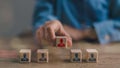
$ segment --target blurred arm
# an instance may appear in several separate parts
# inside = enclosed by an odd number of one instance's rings
[[[115,4],[111,4],[111,9],[112,7],[111,11],[112,9],[111,14],[111,18],[108,20],[107,20],[100,22],[95,22],[94,25],[96,32],[98,36],[99,41],[101,44],[105,44],[111,42],[115,42],[120,41],[120,0],[116,0],[113,2],[111,2]]]

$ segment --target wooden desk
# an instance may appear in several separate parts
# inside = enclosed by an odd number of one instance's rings
[[[75,42],[77,43],[73,43],[73,47],[71,48],[81,48],[83,50],[87,48],[96,48],[99,52],[99,62],[97,63],[84,63],[86,62],[80,63],[73,63],[69,62],[69,49],[59,48],[54,47],[50,45],[46,45],[43,47],[49,49],[50,57],[49,63],[40,63],[32,62],[28,64],[23,64],[19,63],[18,58],[0,58],[0,68],[120,68],[120,43],[114,43],[109,45],[103,46],[102,46],[98,44],[93,44],[85,42]],[[1,39],[0,42],[0,49],[5,50],[16,51],[18,54],[19,49],[26,48],[32,48],[34,49],[39,47],[35,45],[34,46],[33,38],[13,38],[11,39]],[[84,54],[84,51],[83,52]]]

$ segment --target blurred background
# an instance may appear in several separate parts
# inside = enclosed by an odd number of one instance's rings
[[[16,36],[23,33],[27,31],[31,31],[32,25],[31,27],[32,21],[32,17],[34,6],[35,0],[0,0],[0,37],[8,37],[6,38]]]
[[[36,49],[40,48],[42,46],[37,46],[37,45],[32,35],[32,17],[34,9],[35,4],[35,0],[0,0],[0,68],[13,68],[17,67],[20,68],[32,68],[36,67],[47,68],[60,68],[62,65],[63,67],[64,68],[68,67],[69,68],[84,68],[82,67],[87,68],[120,68],[120,43],[117,43],[107,44],[107,46],[100,46],[100,44],[96,43],[92,43],[81,41],[80,41],[73,43],[73,47],[71,48],[78,48],[83,50],[84,53],[85,51],[85,49],[97,49],[99,52],[99,63],[95,64],[87,63],[77,64],[69,63],[66,59],[68,60],[69,56],[69,49],[61,48],[54,47],[48,43],[45,42],[43,49],[44,48],[45,48],[49,49],[50,53],[50,63],[46,64],[26,64],[24,65],[23,63],[22,65],[18,63],[19,61],[18,54],[20,49],[25,49],[27,48],[35,50]],[[35,59],[33,55],[33,60]],[[30,33],[30,37],[28,36]],[[23,36],[25,37],[20,37]],[[54,55],[54,60],[53,58]]]

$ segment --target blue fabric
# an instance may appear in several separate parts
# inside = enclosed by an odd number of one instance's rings
[[[103,44],[110,43],[108,42],[120,41],[120,0],[36,0],[36,4],[33,19],[33,26],[35,30],[39,27],[45,23],[45,21],[55,20],[55,19],[59,20],[64,24],[70,25],[71,26],[77,29],[90,28],[94,27],[98,36],[99,40],[100,43]],[[109,40],[105,38],[106,35],[110,37],[110,39]]]

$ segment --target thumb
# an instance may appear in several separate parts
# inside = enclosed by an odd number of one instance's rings
[[[67,38],[67,46],[70,47],[72,46],[72,39],[68,33],[66,32],[65,31],[65,35]]]

